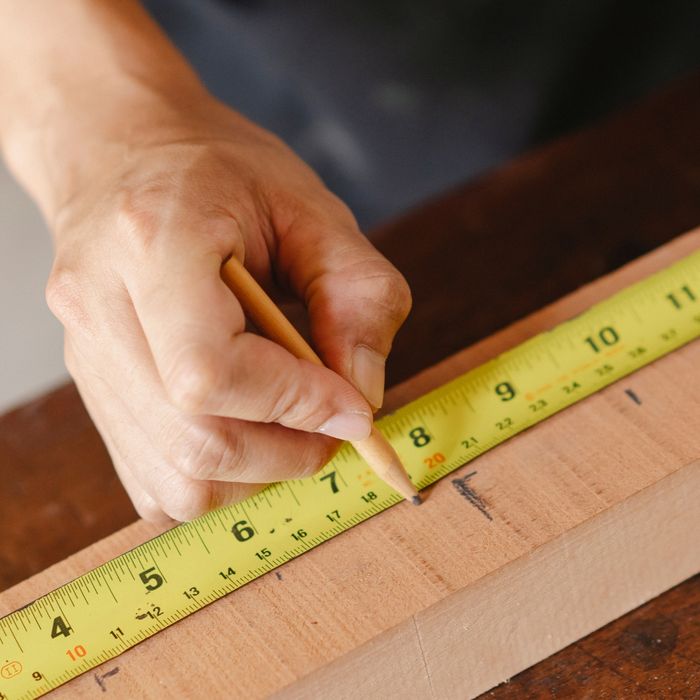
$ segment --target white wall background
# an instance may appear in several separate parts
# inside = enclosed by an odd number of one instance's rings
[[[67,375],[63,362],[62,329],[47,307],[44,298],[44,289],[52,258],[51,241],[39,212],[31,201],[0,163],[0,414],[65,380]]]

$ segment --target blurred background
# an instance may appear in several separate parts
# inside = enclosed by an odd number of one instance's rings
[[[146,6],[184,52],[216,95],[286,140],[353,209],[364,230],[539,144],[590,123],[679,77],[700,70],[700,2],[684,0],[645,3],[607,0],[431,0],[366,0],[146,0]],[[43,291],[51,262],[50,240],[33,205],[4,170],[0,169],[0,312],[2,352],[0,366],[0,412],[64,380],[61,329],[45,306]]]

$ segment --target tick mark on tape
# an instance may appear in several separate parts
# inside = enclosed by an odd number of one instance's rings
[[[638,405],[642,404],[641,400],[632,389],[625,389],[625,394],[631,399]]]
[[[460,495],[464,497],[467,501],[483,514],[489,521],[494,520],[488,510],[484,501],[468,483],[471,478],[478,473],[474,471],[461,478],[452,479],[451,483]]]
[[[95,680],[103,692],[106,692],[107,690],[105,683],[105,679],[118,673],[119,671],[119,667],[116,667],[106,672],[101,676],[94,674]]]

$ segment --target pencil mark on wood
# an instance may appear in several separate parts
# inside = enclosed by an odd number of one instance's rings
[[[100,677],[96,672],[94,675],[95,680],[103,692],[107,691],[105,680],[106,679],[118,673],[119,671],[119,667],[116,667],[106,672]]]
[[[640,399],[633,390],[629,389],[625,389],[625,394],[634,401],[637,405],[641,405],[642,403]]]
[[[468,483],[471,478],[478,473],[474,471],[463,477],[452,479],[451,483],[460,495],[464,497],[467,501],[483,514],[489,521],[494,520],[488,510],[486,504],[483,500]]]

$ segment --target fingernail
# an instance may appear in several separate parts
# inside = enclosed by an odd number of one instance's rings
[[[343,440],[354,441],[362,440],[368,437],[371,431],[372,425],[371,419],[367,414],[355,412],[334,415],[318,428],[317,432]]]
[[[375,410],[382,406],[384,394],[385,372],[385,358],[381,355],[368,347],[360,345],[355,348],[352,357],[352,377],[355,385]]]

